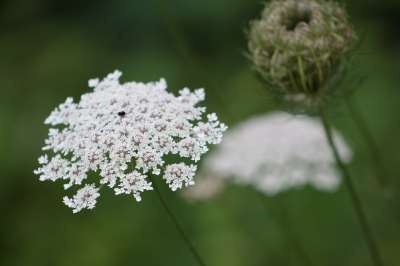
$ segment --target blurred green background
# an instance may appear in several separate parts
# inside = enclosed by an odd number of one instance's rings
[[[124,72],[123,80],[150,81],[166,78],[172,91],[176,92],[183,87],[206,87],[208,110],[217,112],[222,120],[231,126],[255,114],[264,113],[276,108],[272,99],[257,80],[244,55],[246,51],[245,31],[249,20],[258,16],[262,8],[262,1],[228,0],[146,0],[82,1],[15,0],[0,1],[0,265],[56,265],[60,266],[121,265],[197,265],[163,210],[155,193],[144,193],[142,203],[136,203],[133,197],[117,197],[105,189],[95,210],[74,215],[61,202],[64,191],[61,184],[41,183],[32,173],[48,130],[42,123],[51,110],[68,96],[78,97],[88,91],[87,80],[94,77],[102,77],[117,68]],[[263,205],[254,189],[232,185],[215,200],[204,203],[190,203],[163,186],[163,193],[209,266],[307,265],[298,255],[282,231],[290,227],[315,265],[371,265],[367,250],[344,187],[334,194],[324,194],[308,188],[289,192],[275,198],[266,198]],[[357,71],[366,77],[352,97],[365,117],[377,142],[387,170],[393,194],[399,193],[400,131],[400,0],[349,0],[345,3],[363,41],[357,55]],[[400,202],[396,196],[386,202],[374,179],[374,164],[346,107],[339,103],[330,110],[331,117],[355,151],[356,156],[351,168],[385,261],[386,265],[400,265]],[[288,224],[282,227],[281,204],[285,205]]]

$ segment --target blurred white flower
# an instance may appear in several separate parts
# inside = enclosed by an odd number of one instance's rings
[[[198,179],[195,186],[190,187],[182,192],[182,195],[187,199],[193,201],[201,201],[211,199],[215,197],[223,191],[224,187],[224,179],[209,175],[205,176],[199,175]]]
[[[208,177],[203,179],[199,178],[196,186],[187,191],[185,195],[196,199],[207,198],[215,194],[208,191],[202,183],[206,183],[210,190],[219,191],[221,179],[241,184],[251,185],[267,195],[272,196],[278,193],[294,188],[298,188],[308,184],[322,191],[335,191],[340,183],[340,176],[336,168],[334,157],[324,135],[322,124],[318,119],[305,116],[298,116],[281,112],[277,112],[250,119],[240,124],[225,134],[223,143],[209,156],[205,159],[202,171]],[[334,130],[334,139],[342,158],[346,162],[350,162],[353,154],[338,132]]]
[[[141,201],[140,192],[153,189],[147,175],[162,175],[168,185],[173,190],[194,184],[193,178],[196,170],[196,165],[187,165],[175,160],[191,160],[195,162],[208,150],[207,145],[219,143],[227,126],[219,122],[215,114],[209,114],[204,122],[205,108],[196,106],[205,98],[204,89],[199,89],[191,92],[186,88],[180,91],[179,97],[167,92],[167,84],[162,78],[159,82],[143,83],[131,82],[120,84],[119,79],[122,72],[116,71],[102,80],[96,79],[89,80],[89,87],[93,87],[93,92],[84,94],[78,103],[74,103],[72,97],[68,99],[51,113],[44,123],[52,125],[44,149],[47,153],[39,158],[40,167],[33,172],[40,176],[40,180],[65,180],[65,189],[82,184],[87,178],[88,172],[95,172],[100,178],[98,183],[113,188],[116,194],[132,194],[137,201]],[[79,190],[72,199],[64,198],[64,203],[78,212],[83,209],[90,209],[94,207],[98,196],[98,188],[93,184]],[[174,154],[175,162],[166,166],[164,156]]]

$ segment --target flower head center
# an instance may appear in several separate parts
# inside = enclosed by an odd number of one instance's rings
[[[297,7],[292,14],[288,16],[287,21],[285,21],[285,25],[287,30],[290,31],[295,31],[298,26],[301,25],[307,24],[307,25],[311,22],[312,18],[312,13],[310,9]]]

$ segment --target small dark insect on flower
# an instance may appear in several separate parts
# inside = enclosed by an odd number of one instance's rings
[[[118,111],[118,116],[123,117],[127,114],[126,113],[125,111],[120,111],[119,113]]]

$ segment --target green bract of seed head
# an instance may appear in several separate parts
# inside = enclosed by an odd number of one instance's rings
[[[358,39],[345,11],[338,3],[326,0],[273,0],[266,4],[260,19],[251,22],[248,34],[248,45],[250,56],[256,70],[271,89],[275,89],[286,101],[297,104],[305,110],[319,106],[327,96],[333,94],[335,83],[342,75],[347,56],[354,46]]]

